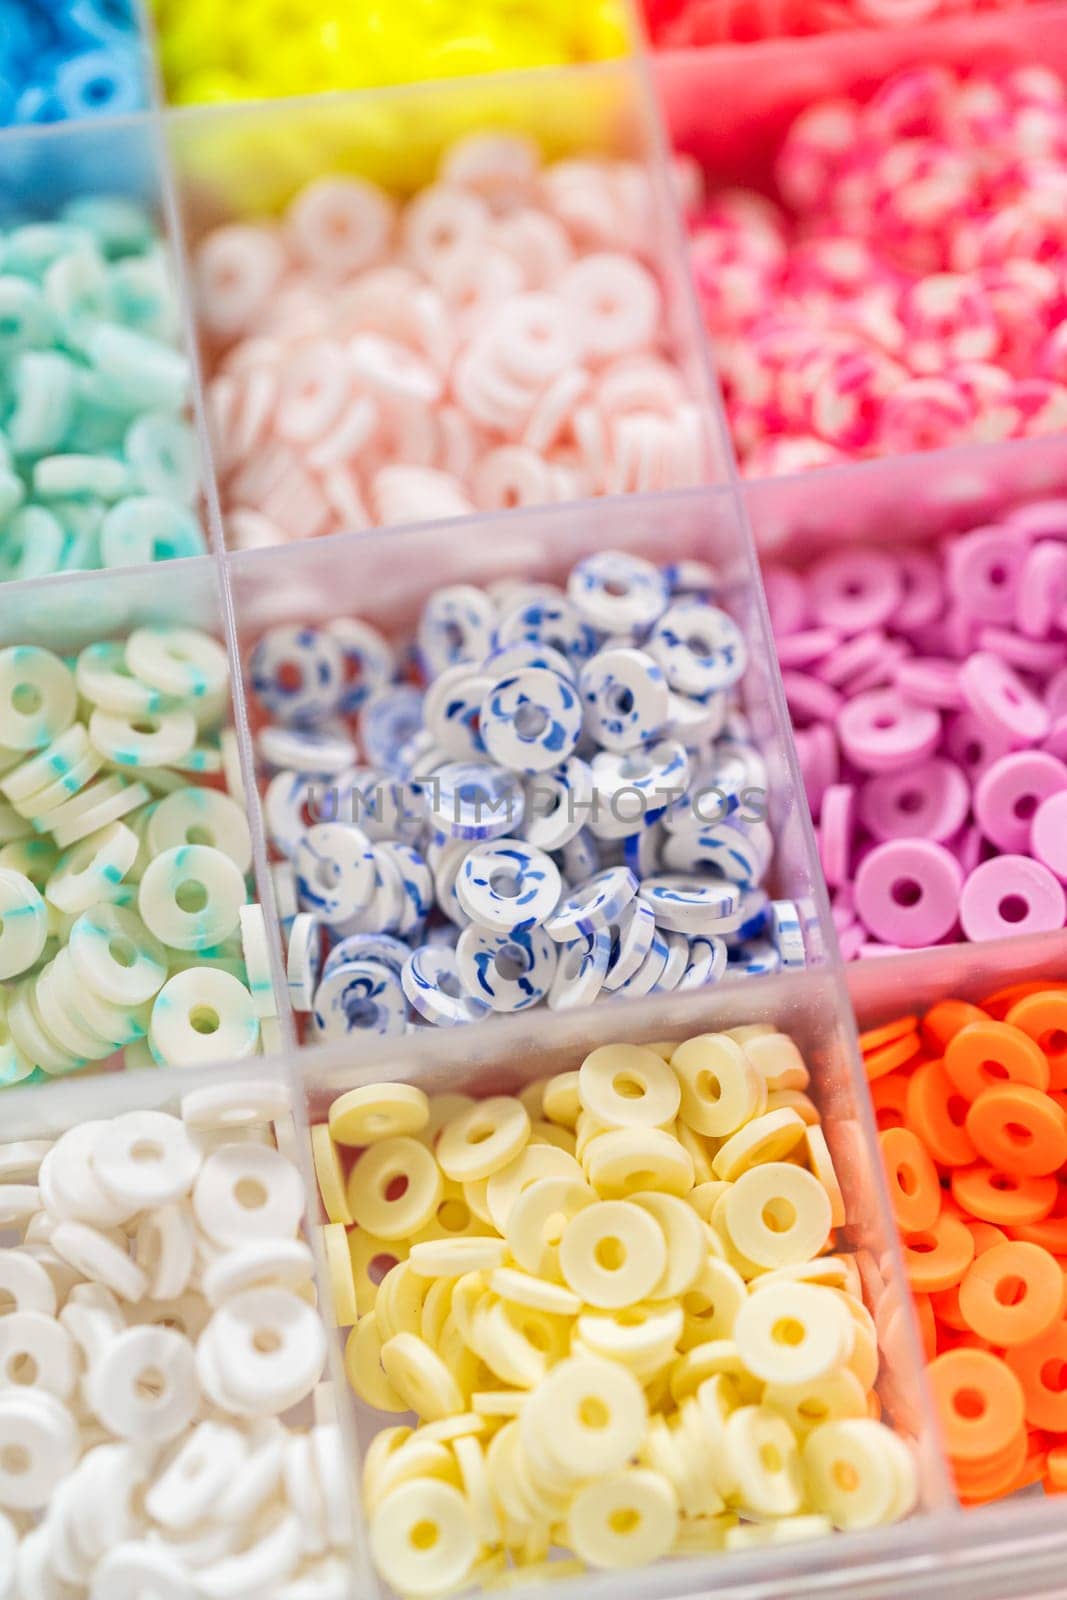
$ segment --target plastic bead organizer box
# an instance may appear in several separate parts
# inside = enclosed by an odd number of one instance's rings
[[[232,7],[25,2],[0,27],[0,1074],[0,1594],[22,1600],[268,1595],[297,1600],[509,1589],[642,1598],[930,1594],[1037,1600],[1062,1588],[1067,1127],[1067,862],[1057,821],[1067,787],[1067,374],[1063,370],[1067,17],[1061,4],[937,16],[938,7],[576,6]],[[562,1236],[530,1246],[526,1216],[552,1199]],[[755,1346],[767,1295],[784,1306],[769,1358]],[[602,1288],[633,1241],[634,1283]],[[563,1460],[546,1413],[582,1447]]]

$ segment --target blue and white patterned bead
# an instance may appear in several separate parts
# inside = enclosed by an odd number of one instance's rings
[[[474,844],[463,861],[456,882],[456,892],[460,905],[474,923],[495,933],[520,932],[543,923],[555,909],[560,897],[562,882],[558,868],[546,853],[511,837]]]
[[[718,584],[718,576],[710,566],[696,559],[688,558],[675,563],[669,563],[661,568],[672,597],[693,596],[708,600],[713,597]]]
[[[551,851],[561,850],[579,833],[588,817],[593,791],[592,771],[587,762],[575,755],[555,771],[537,775],[529,780],[525,787],[525,818],[523,833],[528,842],[540,849]],[[596,863],[578,876],[587,876],[597,868]]]
[[[313,1007],[314,999],[322,974],[322,942],[321,927],[317,918],[308,913],[300,913],[293,920],[287,943],[286,973],[290,999],[295,1012],[309,1012]]]
[[[768,929],[770,916],[768,895],[762,888],[754,887],[743,891],[740,905],[735,916],[736,926],[732,931],[722,934],[727,946],[732,947],[763,936]]]
[[[343,823],[321,823],[307,830],[294,853],[293,861],[301,907],[312,912],[330,926],[344,923],[366,909],[375,893],[375,859],[370,841],[360,829]]]
[[[803,968],[806,964],[805,944],[801,919],[797,906],[792,900],[772,900],[769,908],[772,937],[781,959],[783,968]]]
[[[286,723],[315,723],[330,717],[336,711],[344,676],[343,658],[339,645],[329,632],[315,628],[286,625],[267,630],[254,648],[249,665],[251,687],[266,711]]]
[[[583,617],[595,628],[603,632],[634,639],[646,633],[664,612],[669,602],[669,585],[663,571],[644,559],[623,553],[610,551],[593,554],[575,566],[568,579],[568,596]]]
[[[367,759],[373,765],[400,777],[404,771],[403,751],[423,728],[423,693],[411,686],[401,685],[381,690],[366,700],[360,713],[360,730]]]
[[[391,968],[372,960],[361,960],[340,965],[322,979],[315,992],[313,1012],[317,1036],[327,1040],[341,1040],[355,1033],[367,1033],[385,1036],[399,1036],[407,1031],[408,1007],[402,983]]]
[[[376,851],[386,853],[399,872],[403,889],[403,906],[395,931],[403,939],[418,937],[434,906],[434,877],[422,853],[407,843],[387,841],[376,847]]]
[[[753,976],[771,974],[781,971],[782,961],[778,948],[767,939],[757,939],[730,949],[728,971],[743,976]]]
[[[339,618],[326,624],[326,631],[337,643],[341,652],[343,665],[342,684],[337,706],[340,715],[349,716],[358,713],[369,698],[389,685],[396,671],[395,651],[379,630],[359,619]]]
[[[667,960],[655,986],[657,992],[672,992],[677,988],[688,966],[690,947],[688,936],[676,931],[668,931],[666,936],[668,948]]]
[[[571,884],[583,883],[600,871],[607,864],[603,858],[604,852],[599,842],[588,828],[584,827],[562,847],[560,854],[563,873]]]
[[[456,951],[460,975],[469,993],[497,1012],[513,1013],[540,1004],[549,993],[557,968],[557,947],[541,928],[529,928],[500,933],[472,925],[460,935]]]
[[[740,892],[736,885],[709,878],[679,874],[665,874],[645,880],[640,887],[642,896],[652,907],[659,927],[693,935],[718,932],[718,925],[735,914],[740,904]]]
[[[524,640],[551,647],[559,652],[570,662],[572,670],[579,668],[595,654],[598,642],[596,632],[568,599],[562,596],[541,596],[519,604],[502,614],[496,633],[497,646],[505,646]]]
[[[558,942],[570,942],[582,934],[591,935],[599,928],[608,928],[619,920],[626,907],[638,893],[638,880],[626,867],[609,867],[581,884],[562,900],[553,915],[545,924],[546,931]]]
[[[420,783],[396,778],[386,773],[364,768],[352,774],[348,784],[350,796],[343,813],[343,820],[356,822],[374,842],[396,839],[409,844],[420,840],[427,821],[428,811],[425,791]]]
[[[469,840],[451,840],[445,846],[433,845],[428,847],[428,857],[434,876],[436,905],[438,909],[452,924],[461,929],[467,926],[469,919],[460,902],[456,890],[456,881],[469,847]]]
[[[485,697],[497,680],[496,675],[478,671],[465,661],[446,669],[430,685],[426,693],[424,712],[427,730],[439,748],[447,753],[447,759],[464,761],[483,759],[487,753],[480,729],[481,710]]]
[[[355,961],[371,960],[386,966],[399,975],[411,952],[410,948],[402,939],[386,934],[361,933],[344,936],[332,947],[326,957],[322,970],[322,976],[326,977],[339,967]]]
[[[383,844],[371,845],[374,873],[374,888],[370,901],[364,909],[337,924],[338,931],[344,936],[352,934],[381,932],[395,935],[405,914],[405,898],[402,872],[399,865]]]
[[[689,958],[687,966],[677,985],[679,991],[698,989],[718,983],[726,971],[728,959],[728,949],[724,940],[716,936],[699,936],[689,941]]]
[[[670,952],[667,931],[657,928],[648,951],[640,964],[627,980],[616,989],[616,995],[634,998],[647,995],[657,988],[666,969]]]
[[[271,780],[264,795],[264,814],[269,840],[280,853],[291,858],[301,843],[308,828],[315,819],[318,792],[321,787],[315,779],[304,774],[285,771],[277,773]]]
[[[645,652],[634,648],[603,649],[582,669],[579,682],[584,707],[586,732],[605,750],[624,751],[650,742],[668,722],[670,694],[662,671],[657,662]]]
[[[559,946],[556,974],[548,998],[549,1008],[555,1010],[574,1009],[591,1003],[601,992],[609,964],[612,940],[610,929],[603,927]]]
[[[530,667],[535,667],[554,672],[576,683],[579,670],[566,655],[559,650],[533,639],[522,638],[509,643],[498,646],[488,654],[484,661],[482,670],[492,675],[494,681]]]
[[[685,747],[672,738],[623,752],[602,751],[592,759],[595,801],[589,827],[600,839],[621,839],[643,827],[648,827],[660,818],[671,798],[688,785],[690,765]]]
[[[306,775],[328,777],[337,776],[353,765],[356,759],[356,746],[341,723],[308,728],[268,725],[259,730],[256,739],[257,750],[263,762],[276,769],[286,769]]]
[[[706,752],[721,733],[724,723],[727,699],[726,692],[714,693],[704,697],[687,696],[670,689],[668,697],[668,722],[675,736],[683,742],[688,749]]]
[[[730,817],[716,826],[697,833],[674,834],[667,839],[663,852],[664,867],[672,871],[690,872],[706,867],[744,888],[750,888],[762,880],[769,863],[774,844],[764,823],[746,824]]]
[[[748,785],[747,765],[733,754],[723,757],[717,748],[708,758],[693,766],[687,790],[667,807],[662,821],[668,833],[698,833],[715,826],[739,810],[741,803],[741,795]]]
[[[672,604],[654,628],[647,643],[647,649],[660,664],[671,687],[682,694],[701,697],[727,689],[740,679],[747,664],[747,650],[741,629],[728,613],[695,600],[684,600]]]
[[[530,774],[550,771],[571,756],[582,733],[583,719],[580,699],[573,683],[546,669],[530,668],[497,681],[487,695],[481,710],[481,733],[492,759],[515,771]]]
[[[652,947],[656,933],[655,916],[649,904],[638,895],[626,908],[618,922],[611,930],[611,952],[607,971],[604,977],[604,988],[613,991],[624,987],[644,962]]]
[[[403,991],[412,1007],[428,1022],[436,1026],[457,1026],[480,1020],[490,1014],[490,1006],[465,989],[456,950],[443,945],[422,945],[409,956],[402,973]]]
[[[640,879],[655,875],[660,871],[663,844],[665,836],[660,818],[623,837],[623,859],[626,866]]]
[[[515,831],[522,823],[525,807],[525,796],[522,783],[514,773],[489,763],[450,763],[437,771],[424,785],[430,816],[440,833],[455,839],[479,840],[502,837]]]
[[[491,649],[497,617],[497,606],[486,592],[470,585],[452,585],[438,590],[423,608],[417,630],[418,654],[425,673],[432,677],[459,663],[480,664]]]

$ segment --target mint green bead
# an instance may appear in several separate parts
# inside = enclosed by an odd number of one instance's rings
[[[161,412],[147,412],[138,417],[129,427],[124,439],[124,456],[141,489],[151,494],[158,494],[183,504],[194,504],[199,494],[199,448],[194,430],[185,419]]]
[[[0,538],[0,566],[4,578],[20,580],[48,575],[62,569],[66,541],[63,527],[55,516],[44,507],[23,506],[7,523]]]
[[[155,234],[152,218],[145,208],[120,195],[91,195],[80,197],[70,202],[62,213],[64,221],[91,234],[103,254],[112,260],[146,250],[153,242]]]
[[[110,287],[116,318],[127,328],[152,338],[175,343],[181,331],[181,317],[176,295],[166,261],[160,254],[122,260],[111,269]]]
[[[98,373],[112,380],[137,406],[179,411],[186,402],[190,381],[190,365],[184,354],[156,340],[117,326],[101,325],[94,330],[88,343],[89,356]]]
[[[50,454],[61,449],[68,435],[74,415],[77,386],[77,370],[69,358],[54,351],[27,351],[17,358],[13,375],[15,394],[14,407],[7,425],[12,450],[18,456]]]
[[[62,570],[92,570],[100,567],[100,533],[106,509],[102,502],[90,500],[84,501],[69,500],[58,502],[53,509],[62,525],[65,539],[62,561]]]
[[[33,471],[33,485],[36,493],[46,498],[74,498],[91,497],[106,501],[116,501],[129,491],[129,471],[123,462],[102,456],[76,453],[44,457],[35,464]]]
[[[147,564],[153,561],[175,559],[202,554],[205,548],[204,536],[198,521],[191,511],[159,496],[133,496],[113,507],[105,516],[101,531],[101,561],[107,567]]]
[[[92,236],[84,230],[64,223],[30,223],[17,228],[8,234],[3,253],[3,271],[41,284],[48,269],[53,263],[80,246],[92,248]]]
[[[39,287],[19,277],[5,275],[0,278],[0,358],[9,359],[20,351],[52,342],[54,324],[51,312]]]
[[[0,470],[0,525],[15,512],[25,499],[25,488],[21,480],[12,470]]]
[[[43,288],[46,301],[57,318],[64,341],[80,348],[79,327],[86,325],[113,314],[113,291],[108,267],[98,251],[90,247],[74,251],[54,262],[44,275]]]

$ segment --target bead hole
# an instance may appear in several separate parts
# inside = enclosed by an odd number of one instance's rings
[[[240,1179],[235,1186],[233,1192],[234,1198],[239,1206],[246,1210],[258,1210],[266,1204],[268,1197],[267,1188],[261,1180],[252,1176],[245,1176]]]
[[[997,1282],[994,1292],[996,1301],[1002,1306],[1009,1307],[1019,1305],[1027,1296],[1027,1285],[1025,1280],[1015,1275],[1011,1275],[1001,1279]]]
[[[518,943],[511,942],[501,947],[496,954],[494,961],[495,971],[503,982],[515,983],[525,977],[531,964],[526,951]]]
[[[759,1454],[760,1462],[765,1471],[772,1474],[782,1472],[784,1464],[780,1450],[773,1443],[766,1443],[761,1446]]]
[[[795,1318],[786,1317],[778,1320],[771,1329],[771,1335],[773,1340],[778,1343],[794,1347],[800,1345],[806,1337],[806,1332],[802,1323]]]
[[[1004,1133],[1009,1142],[1021,1147],[1032,1143],[1034,1136],[1033,1130],[1019,1123],[1010,1122],[1004,1125]]]
[[[610,1413],[604,1401],[596,1396],[586,1396],[580,1403],[578,1409],[578,1418],[582,1426],[591,1430],[601,1430],[608,1426],[610,1419]]]
[[[262,1354],[273,1354],[281,1347],[281,1338],[275,1329],[268,1327],[256,1329],[253,1336],[252,1343],[255,1350]]]
[[[149,1367],[142,1370],[137,1376],[134,1387],[139,1399],[151,1403],[160,1401],[166,1393],[167,1387],[166,1380],[163,1373],[155,1367]]]
[[[923,891],[921,885],[913,879],[898,879],[891,887],[891,897],[896,905],[906,908],[914,907],[921,899]]]
[[[1058,1055],[1067,1051],[1067,1031],[1060,1029],[1053,1029],[1044,1035],[1040,1041],[1041,1047],[1046,1055]]]
[[[407,1174],[401,1173],[394,1175],[387,1180],[383,1186],[383,1194],[386,1201],[393,1203],[403,1198],[409,1187],[409,1179]]]
[[[1067,1361],[1057,1357],[1044,1362],[1040,1370],[1040,1381],[1043,1388],[1054,1393],[1064,1393],[1067,1389]]]
[[[397,1263],[397,1258],[386,1253],[381,1253],[371,1258],[367,1265],[367,1276],[374,1285],[378,1286]]]
[[[489,886],[496,895],[505,898],[516,898],[522,889],[522,880],[517,872],[510,868],[502,867],[495,870],[491,875],[489,881]]]
[[[952,1402],[955,1410],[962,1417],[969,1420],[976,1420],[985,1414],[987,1407],[986,1397],[979,1390],[972,1388],[964,1388],[957,1391],[953,1396]]]
[[[710,1103],[716,1103],[720,1100],[722,1093],[721,1082],[711,1070],[703,1070],[697,1075],[694,1087],[698,1096],[703,1100]]]
[[[0,1452],[0,1469],[6,1474],[13,1476],[19,1476],[29,1471],[32,1463],[30,1453],[24,1446],[17,1444],[8,1444]]]
[[[764,1227],[770,1232],[778,1234],[786,1233],[795,1227],[797,1222],[797,1214],[794,1204],[783,1197],[776,1197],[764,1206],[761,1216]]]
[[[1038,797],[1032,794],[1023,794],[1017,798],[1014,804],[1013,811],[1017,819],[1025,821],[1032,818],[1037,809]]]
[[[221,1020],[218,1012],[212,1007],[208,1005],[201,1005],[194,1008],[189,1015],[189,1023],[192,1029],[202,1035],[212,1035],[218,1031]]]
[[[15,711],[21,715],[32,715],[40,711],[43,704],[43,696],[37,685],[30,683],[21,683],[15,686],[11,698],[11,703]]]
[[[18,1351],[13,1354],[6,1365],[6,1373],[9,1381],[14,1385],[27,1386],[34,1384],[37,1380],[39,1372],[38,1363],[32,1354],[26,1351]]]
[[[459,1233],[468,1227],[471,1221],[471,1212],[465,1202],[453,1197],[442,1202],[437,1211],[437,1221],[448,1232]]]
[[[431,1521],[424,1519],[414,1525],[410,1535],[410,1542],[413,1548],[422,1551],[432,1550],[439,1543],[440,1531],[438,1525]]]
[[[611,1513],[609,1519],[609,1525],[613,1533],[619,1536],[624,1537],[634,1532],[640,1524],[641,1520],[640,1513],[632,1507],[620,1507]]]
[[[109,940],[108,951],[111,960],[117,965],[125,969],[129,969],[135,965],[137,958],[137,949],[130,940],[120,935],[115,935]]]
[[[903,1163],[897,1167],[897,1183],[900,1190],[906,1197],[914,1196],[919,1187],[916,1173],[908,1164]]]
[[[518,707],[514,717],[514,728],[519,738],[525,741],[535,740],[543,734],[549,725],[549,718],[545,709],[530,702],[525,702]]]
[[[196,823],[189,826],[185,833],[185,839],[188,844],[206,846],[214,849],[216,842],[216,837],[212,829],[203,824]]]
[[[163,1147],[157,1141],[149,1140],[139,1140],[129,1149],[129,1155],[132,1160],[139,1163],[160,1162],[164,1157],[165,1153]]]
[[[208,902],[208,893],[204,884],[198,880],[188,879],[179,884],[175,892],[175,903],[184,912],[192,914],[202,911]]]
[[[617,1097],[628,1100],[639,1100],[646,1094],[646,1085],[630,1073],[620,1073],[615,1076],[612,1083],[612,1089]]]
[[[612,1236],[606,1236],[598,1241],[594,1250],[594,1258],[599,1266],[605,1271],[612,1272],[620,1270],[626,1264],[627,1254],[625,1246],[621,1240]]]
[[[1012,924],[1016,924],[1024,920],[1028,914],[1029,908],[1027,901],[1021,895],[1013,894],[1005,897],[999,902],[998,911],[1002,920]]]
[[[838,1489],[844,1493],[853,1493],[860,1487],[860,1477],[854,1465],[847,1461],[836,1461],[832,1470],[832,1476]]]

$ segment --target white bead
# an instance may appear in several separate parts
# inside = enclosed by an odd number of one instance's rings
[[[103,1125],[93,1144],[91,1159],[95,1177],[107,1194],[119,1203],[134,1210],[163,1205],[189,1192],[200,1166],[200,1157],[179,1119],[161,1112],[141,1111],[119,1116]]]
[[[251,1288],[231,1297],[217,1310],[205,1334],[218,1362],[221,1381],[239,1404],[262,1414],[282,1412],[309,1394],[321,1374],[326,1355],[326,1333],[317,1313],[303,1300],[282,1287]]]
[[[297,1170],[275,1150],[265,1146],[229,1143],[214,1151],[204,1162],[193,1186],[193,1206],[199,1225],[210,1238],[223,1247],[236,1247],[251,1240],[294,1235],[302,1219],[304,1207],[303,1183]]]
[[[149,1030],[150,1043],[164,1063],[188,1065],[246,1058],[255,1052],[259,1037],[259,1023],[249,990],[228,972],[215,968],[195,966],[177,973],[164,984],[153,1005]]]

